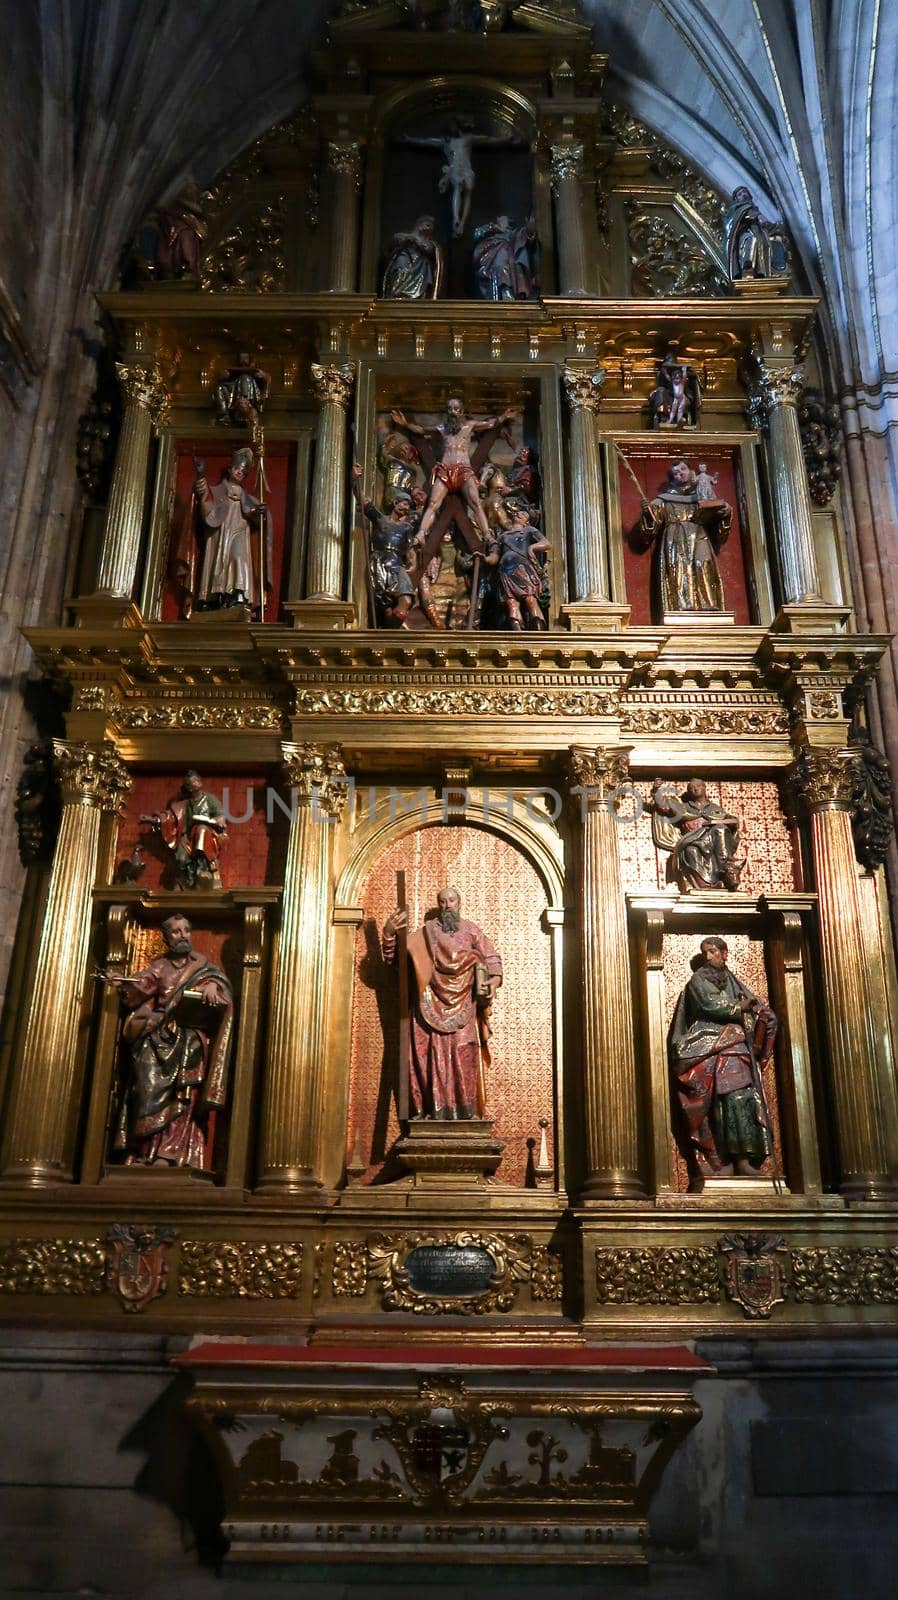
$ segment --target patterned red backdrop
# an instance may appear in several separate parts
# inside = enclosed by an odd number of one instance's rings
[[[245,446],[248,441],[236,434],[233,439],[223,436],[221,440],[179,440],[176,446],[177,460],[170,543],[162,605],[162,621],[176,621],[181,616],[181,595],[168,573],[173,549],[185,521],[194,515],[193,487],[196,475],[193,460],[194,455],[205,462],[207,481],[215,486],[231,462],[234,450]],[[272,514],[273,526],[273,553],[270,595],[266,604],[266,621],[279,621],[281,603],[285,596],[283,586],[288,566],[290,537],[293,521],[293,449],[289,442],[279,441],[266,446],[265,467],[268,489],[266,498]],[[258,497],[255,466],[246,481],[247,490]]]
[[[358,935],[354,984],[350,1088],[347,1145],[350,1151],[357,1134],[363,1158],[369,1165],[367,1182],[375,1179],[398,1133],[394,1098],[397,1056],[397,974],[382,961],[380,937],[384,921],[396,904],[396,870],[406,870],[411,927],[418,927],[435,904],[438,888],[451,883],[460,890],[463,917],[480,925],[495,944],[504,962],[504,980],[492,1009],[492,1064],[487,1073],[487,1115],[494,1119],[496,1136],[507,1144],[498,1175],[499,1182],[523,1184],[527,1167],[527,1139],[539,1137],[539,1116],[553,1116],[553,1043],[550,939],[540,923],[547,896],[535,868],[510,842],[488,831],[469,825],[421,828],[395,841],[374,864],[359,894],[366,916]]]
[[[737,458],[734,449],[724,447],[695,449],[687,435],[668,448],[656,446],[649,455],[626,446],[625,451],[646,498],[651,500],[665,487],[669,463],[684,455],[694,470],[698,460],[704,461],[711,475],[717,474],[717,495],[734,507],[734,518],[729,538],[720,551],[718,559],[727,610],[734,612],[735,623],[748,624],[752,621],[747,576],[749,567],[747,534],[741,513],[742,497],[737,481]],[[652,615],[652,574],[653,550],[639,551],[630,543],[630,534],[639,524],[641,503],[639,494],[623,463],[618,461],[622,541],[627,599],[631,607],[631,622],[635,625],[662,621]]]

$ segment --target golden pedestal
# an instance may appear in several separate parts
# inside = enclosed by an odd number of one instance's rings
[[[497,1172],[505,1145],[493,1138],[493,1121],[488,1119],[450,1121],[421,1119],[411,1122],[409,1133],[396,1144],[395,1153],[400,1165],[413,1176],[415,1186],[433,1190],[449,1188],[465,1190],[481,1186]]]

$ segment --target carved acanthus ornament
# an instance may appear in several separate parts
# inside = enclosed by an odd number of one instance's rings
[[[693,167],[661,140],[657,134],[621,108],[607,103],[602,110],[602,126],[604,131],[612,135],[621,148],[648,152],[651,166],[660,176],[674,180],[676,190],[692,207],[713,234],[722,235],[726,206],[721,196],[707,185]]]
[[[287,284],[287,265],[284,247],[287,219],[286,196],[280,194],[259,209],[233,223],[222,235],[204,259],[201,274],[201,288],[213,292],[273,293],[283,290]]]
[[[751,400],[751,407],[753,418],[759,414],[763,417],[776,408],[784,406],[797,406],[804,392],[805,369],[801,363],[773,366],[758,356],[756,374]]]
[[[145,410],[151,415],[154,424],[158,425],[169,408],[171,401],[160,365],[156,362],[150,365],[117,363],[115,370],[126,404]]]
[[[851,810],[854,796],[856,779],[855,763],[850,751],[821,747],[803,746],[789,772],[790,785],[799,804],[811,812],[830,810]]]
[[[898,1248],[861,1248],[817,1247],[791,1250],[792,1288],[794,1299],[800,1303],[842,1305],[898,1304]]]
[[[854,763],[854,781],[852,799],[852,828],[857,859],[868,872],[874,872],[884,863],[894,831],[894,798],[890,770],[886,758],[872,743],[867,734],[854,738],[849,747]]]
[[[588,369],[575,366],[566,361],[562,377],[562,383],[567,401],[572,410],[585,409],[595,414],[599,411],[603,397],[602,390],[606,374],[605,368],[599,367]]]
[[[321,746],[308,743],[285,752],[284,768],[287,780],[299,806],[306,806],[335,819],[341,815],[346,803],[348,791],[346,770],[339,750],[333,746]]]
[[[319,405],[336,405],[345,410],[350,405],[355,377],[355,366],[349,362],[340,364],[333,363],[327,364],[312,363],[310,370],[313,394]]]
[[[343,1241],[337,1240],[333,1246],[332,1288],[335,1296],[359,1297],[364,1295],[367,1287],[368,1275],[368,1262],[367,1247],[364,1242],[355,1240]]]
[[[43,741],[31,746],[26,752],[22,772],[17,785],[15,809],[20,859],[25,866],[51,859],[59,824],[59,794],[53,767],[53,741]]]
[[[85,743],[70,744],[59,740],[53,740],[54,764],[59,781],[64,805],[78,805],[116,812],[131,786],[131,776],[110,742],[106,741],[96,747]]]
[[[327,146],[327,159],[329,168],[337,175],[348,177],[357,188],[361,188],[361,151],[358,141],[350,138],[330,140]]]
[[[598,1248],[595,1255],[597,1298],[601,1304],[671,1305],[718,1302],[722,1296],[718,1253],[711,1245],[692,1248],[670,1247],[620,1248]]]
[[[580,142],[552,145],[550,168],[552,188],[556,193],[562,182],[579,179],[582,175],[584,168],[584,145]]]
[[[559,1302],[563,1297],[563,1263],[560,1255],[548,1247],[536,1246],[533,1251],[531,1261],[531,1294],[534,1301]]]
[[[837,405],[827,403],[820,393],[806,392],[800,406],[799,417],[810,495],[816,505],[824,507],[830,503],[841,476],[842,435],[840,411]]]
[[[245,1241],[217,1241],[185,1240],[181,1246],[178,1291],[181,1296],[267,1300],[294,1298],[301,1290],[303,1247],[301,1243],[253,1243]]]
[[[587,810],[594,810],[605,804],[607,799],[629,782],[629,749],[589,748],[576,746],[571,749],[569,758],[570,770],[574,785],[585,801]]]
[[[350,715],[378,713],[386,715],[453,715],[531,716],[612,717],[618,713],[619,697],[612,692],[586,691],[557,691],[474,689],[450,691],[443,689],[360,689],[341,690],[297,690],[295,706],[297,715]]]
[[[632,274],[631,285],[633,295],[653,297],[674,296],[712,297],[726,292],[726,282],[713,260],[695,237],[691,237],[668,217],[656,211],[648,211],[638,202],[630,202],[627,207],[629,245]]]
[[[0,1243],[0,1293],[15,1293],[49,1295],[100,1295],[106,1289],[106,1252],[103,1240],[99,1238],[78,1239],[56,1238],[13,1238]]]

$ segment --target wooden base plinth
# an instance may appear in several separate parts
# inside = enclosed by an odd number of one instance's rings
[[[411,1173],[416,1187],[464,1189],[480,1185],[497,1172],[505,1145],[493,1138],[493,1122],[485,1119],[450,1121],[422,1119],[411,1123],[408,1134],[395,1145],[395,1155],[405,1171]]]
[[[782,605],[771,625],[771,632],[804,634],[821,632],[840,633],[845,631],[851,612],[849,607],[828,604],[820,600],[813,599],[799,603]]]
[[[701,627],[705,628],[734,623],[734,613],[727,611],[710,611],[706,610],[692,612],[684,611],[665,612],[662,618],[664,627],[677,626]]]
[[[740,297],[761,299],[768,296],[784,294],[791,282],[790,274],[786,273],[762,277],[747,277],[730,281],[733,294]]]
[[[594,601],[584,600],[570,603],[561,607],[560,615],[563,622],[571,632],[579,633],[588,632],[620,632],[628,625],[631,610],[630,606],[620,606],[605,600]]]
[[[248,624],[252,619],[252,610],[249,605],[241,604],[237,604],[226,607],[193,610],[188,620],[190,625],[202,627],[214,624]]]
[[[143,628],[143,618],[139,609],[130,597],[103,593],[96,593],[88,596],[79,596],[67,600],[66,605],[74,614],[77,627],[93,629],[102,628]]]
[[[294,628],[309,631],[342,631],[357,626],[357,616],[354,604],[334,599],[323,598],[285,602],[284,608],[290,617]]]

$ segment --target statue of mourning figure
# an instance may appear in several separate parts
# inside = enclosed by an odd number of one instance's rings
[[[691,779],[679,795],[672,783],[659,779],[653,784],[650,803],[653,840],[657,848],[669,854],[668,872],[683,894],[712,889],[738,890],[746,859],[738,857],[741,835],[740,820],[710,799],[703,779]]]
[[[749,286],[755,281],[763,280],[762,288],[784,288],[788,283],[790,275],[790,256],[788,240],[782,224],[763,220],[747,186],[740,186],[735,189],[724,219],[724,249],[729,277],[734,287]]]

